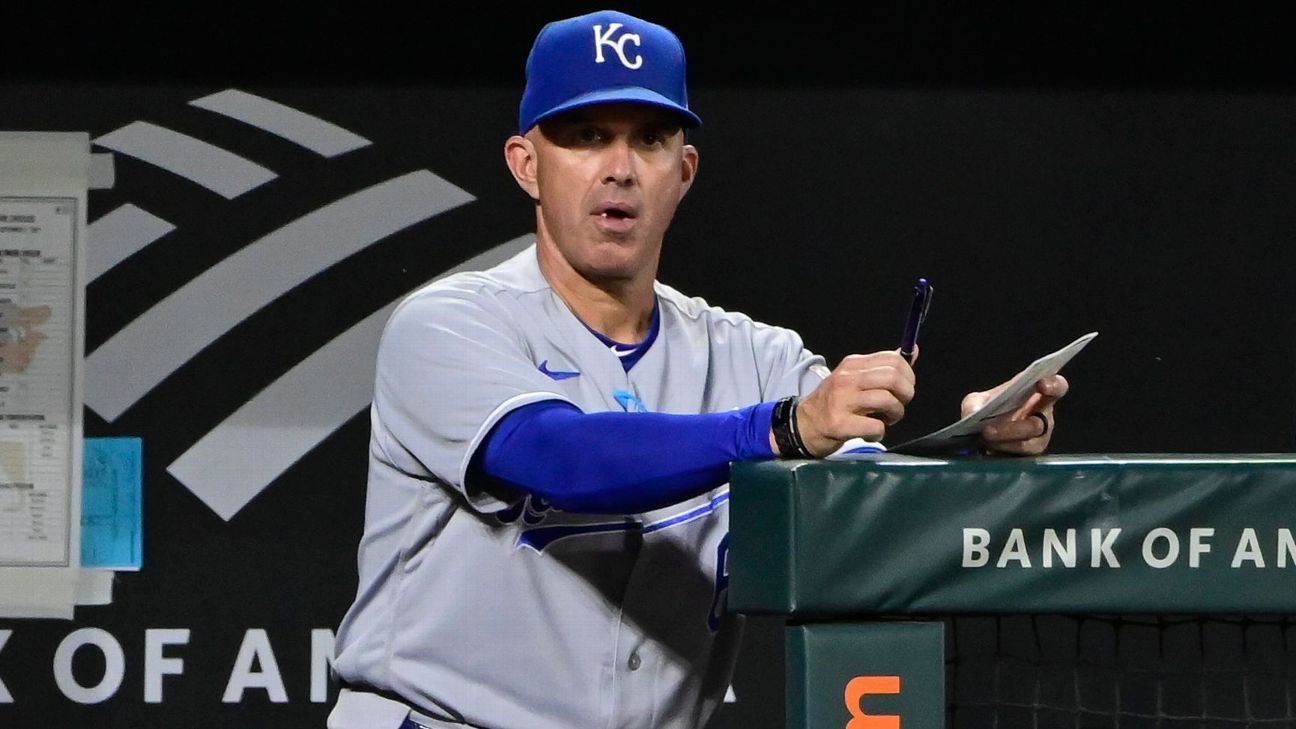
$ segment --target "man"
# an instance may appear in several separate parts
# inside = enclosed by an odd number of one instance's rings
[[[683,133],[701,120],[688,108],[683,47],[671,31],[630,16],[603,11],[545,26],[528,59],[519,130],[505,145],[507,167],[536,207],[536,245],[490,271],[452,276],[412,295],[393,313],[380,344],[372,419],[369,483],[357,600],[339,628],[336,670],[343,687],[329,727],[488,727],[492,729],[552,729],[578,727],[700,727],[711,716],[729,683],[738,643],[738,619],[725,611],[722,571],[727,549],[728,464],[738,459],[827,456],[857,437],[878,442],[914,395],[914,370],[894,351],[849,356],[830,372],[794,333],[709,306],[655,281],[662,243],[673,214],[695,180],[700,157]],[[1042,453],[1050,437],[1053,402],[1065,393],[1066,381],[1051,377],[1022,412],[989,425],[983,437],[988,448],[1015,453]],[[963,405],[973,409],[987,393],[972,393]]]

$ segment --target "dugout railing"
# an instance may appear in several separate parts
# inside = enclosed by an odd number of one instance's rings
[[[1296,638],[1287,616],[1296,613],[1296,455],[1113,455],[943,461],[881,454],[855,460],[764,462],[735,465],[732,476],[728,600],[733,611],[786,617],[787,727],[795,729],[918,729],[942,727],[1092,727],[1223,728],[1296,726],[1293,691]]]

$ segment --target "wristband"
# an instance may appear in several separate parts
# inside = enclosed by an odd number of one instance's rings
[[[798,401],[797,397],[787,397],[776,402],[771,419],[771,428],[781,458],[795,458],[810,459],[814,457],[805,446],[800,436],[796,422],[796,413]]]

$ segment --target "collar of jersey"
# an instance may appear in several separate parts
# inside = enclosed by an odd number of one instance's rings
[[[660,307],[655,299],[653,313],[648,334],[641,342],[633,344],[617,342],[590,327],[582,321],[582,325],[618,356],[625,371],[629,371],[642,357],[651,346],[657,337],[660,327]]]

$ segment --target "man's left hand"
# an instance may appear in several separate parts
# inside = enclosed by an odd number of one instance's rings
[[[1035,391],[1020,408],[1013,412],[987,422],[981,431],[981,439],[985,448],[991,452],[1015,455],[1039,455],[1046,450],[1054,431],[1054,404],[1068,392],[1069,384],[1062,375],[1054,375],[1042,379],[1036,383]],[[975,412],[1005,388],[1008,382],[988,391],[969,393],[962,401],[961,415],[965,417]]]

